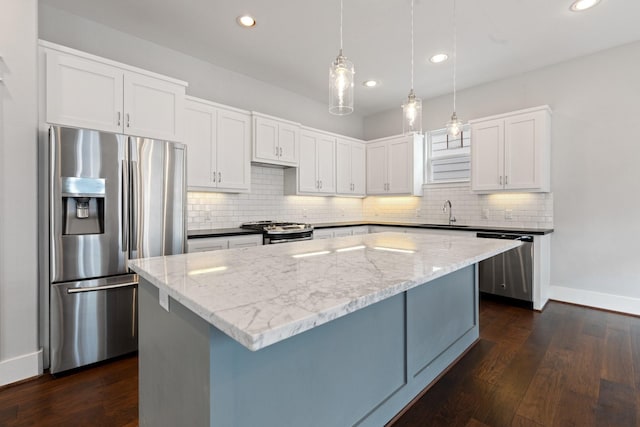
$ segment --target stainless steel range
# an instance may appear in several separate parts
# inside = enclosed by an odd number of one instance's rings
[[[258,230],[263,232],[263,245],[308,240],[313,240],[313,226],[309,224],[290,222],[262,221],[243,223],[240,228]]]

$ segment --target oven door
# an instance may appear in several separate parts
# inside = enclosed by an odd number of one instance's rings
[[[313,240],[313,231],[307,231],[299,233],[277,234],[269,235],[271,234],[265,234],[264,239],[264,244],[275,244],[292,242],[309,240]]]

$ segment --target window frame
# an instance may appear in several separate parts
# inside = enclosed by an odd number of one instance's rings
[[[432,151],[432,143],[434,135],[446,134],[446,128],[432,130],[425,132],[425,141],[426,145],[425,149],[424,168],[424,185],[433,186],[450,184],[455,183],[470,183],[471,179],[471,143],[470,126],[468,123],[463,125],[463,129],[461,135],[461,148],[467,148],[466,153],[463,154],[459,153],[455,154],[438,156],[435,160],[446,160],[462,158],[468,158],[469,166],[469,178],[463,178],[433,181],[433,168],[432,164],[433,158]],[[464,147],[464,141],[468,134],[468,146]]]

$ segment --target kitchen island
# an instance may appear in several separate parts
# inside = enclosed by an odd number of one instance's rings
[[[140,425],[241,426],[383,426],[459,357],[478,339],[478,300],[476,263],[521,244],[519,242],[465,237],[394,232],[135,260],[129,266],[140,275],[139,317]]]

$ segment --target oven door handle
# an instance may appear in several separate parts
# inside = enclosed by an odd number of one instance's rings
[[[306,237],[297,238],[289,239],[281,239],[269,240],[269,244],[285,243],[290,242],[300,241],[311,240],[313,239],[313,236],[310,236]]]

